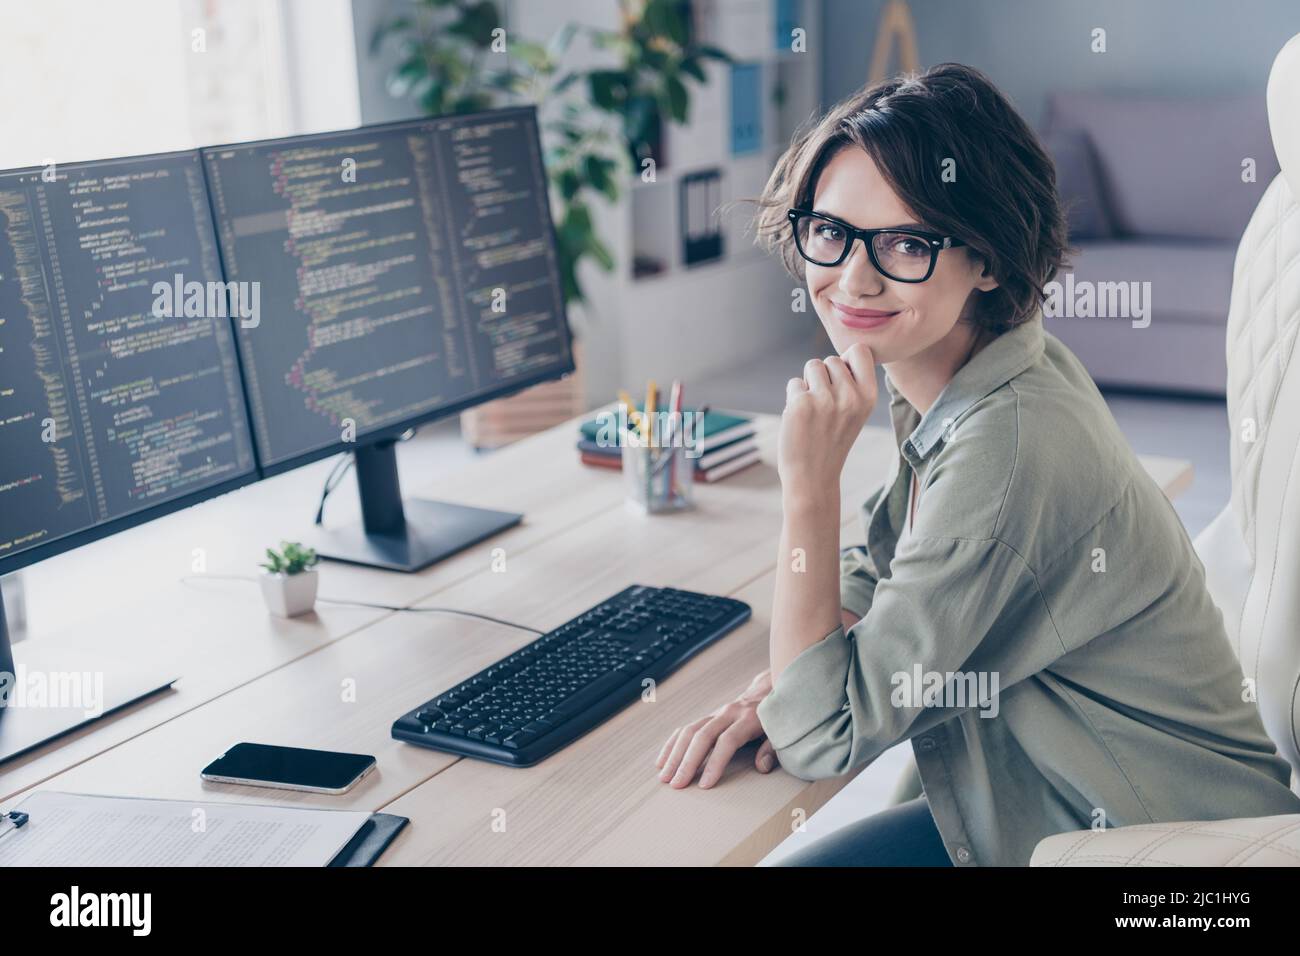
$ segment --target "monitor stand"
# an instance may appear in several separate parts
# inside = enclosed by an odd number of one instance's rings
[[[415,572],[519,523],[524,515],[423,499],[402,500],[394,439],[360,447],[353,452],[363,515],[363,522],[336,530],[315,529],[308,542],[322,558],[402,572]]]
[[[92,723],[144,698],[169,688],[180,675],[165,676],[125,665],[119,657],[94,658],[69,649],[34,647],[22,647],[20,660],[16,664],[5,617],[3,597],[0,595],[0,703],[0,763],[10,760],[81,727]],[[51,697],[37,698],[33,684],[41,682],[58,698],[77,690],[76,698],[67,698],[74,706],[50,706]]]

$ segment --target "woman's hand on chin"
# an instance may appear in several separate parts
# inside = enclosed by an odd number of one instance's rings
[[[817,501],[831,489],[837,494],[842,470],[850,450],[875,407],[878,396],[873,354],[865,344],[855,343],[842,356],[832,355],[823,360],[811,359],[805,364],[803,378],[790,378],[778,438],[778,470],[787,499]]]

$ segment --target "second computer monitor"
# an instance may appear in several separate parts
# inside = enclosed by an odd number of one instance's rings
[[[234,344],[224,308],[220,267],[200,156],[193,151],[0,172],[0,574],[253,480],[256,470]]]
[[[203,150],[226,279],[256,296],[258,317],[237,319],[237,335],[257,447],[264,472],[272,473],[351,447],[561,374],[574,367],[534,109],[516,108]]]

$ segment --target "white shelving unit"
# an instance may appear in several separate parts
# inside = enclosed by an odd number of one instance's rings
[[[579,275],[590,302],[579,316],[584,337],[588,407],[611,400],[620,386],[637,394],[649,376],[662,382],[681,377],[690,396],[691,382],[748,362],[808,334],[811,313],[791,313],[792,280],[778,262],[755,247],[748,226],[755,207],[744,203],[727,211],[710,210],[710,221],[722,229],[722,253],[718,259],[688,265],[684,259],[679,190],[683,176],[712,169],[720,172],[720,205],[758,195],[795,129],[819,109],[822,0],[693,0],[698,38],[729,52],[741,65],[758,71],[758,136],[733,132],[733,66],[707,62],[705,85],[690,80],[690,121],[685,126],[667,125],[664,137],[664,161],[649,184],[635,174],[619,204],[594,203],[595,224],[618,264],[612,275],[586,264]],[[567,19],[613,27],[618,21],[614,0],[570,0],[564,4],[516,2],[510,15],[522,33],[543,38]],[[651,257],[663,268],[650,276],[635,274],[636,257]],[[791,52],[790,25],[805,30],[806,51]],[[785,43],[777,45],[779,18]],[[598,59],[600,51],[574,51]]]

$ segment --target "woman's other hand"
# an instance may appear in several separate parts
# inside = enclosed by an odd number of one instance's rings
[[[766,670],[755,677],[745,692],[710,715],[675,730],[663,747],[655,764],[660,768],[659,780],[679,789],[688,786],[703,766],[699,785],[705,789],[716,783],[737,751],[752,740],[764,738],[755,755],[755,767],[765,774],[776,766],[776,755],[771,743],[766,738],[756,713],[758,703],[772,691],[771,670]]]
[[[854,343],[843,356],[833,355],[823,360],[811,359],[805,364],[803,378],[790,378],[778,436],[778,472],[786,494],[818,493],[828,488],[838,488],[842,470],[848,454],[874,408],[877,400],[877,385],[873,356],[869,348],[861,343]]]

